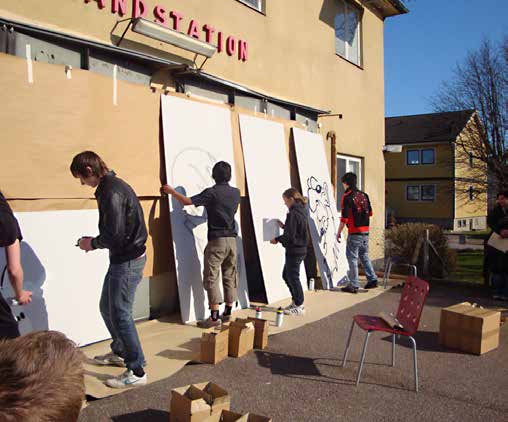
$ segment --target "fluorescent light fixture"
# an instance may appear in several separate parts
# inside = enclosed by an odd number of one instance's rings
[[[387,145],[383,146],[383,152],[398,153],[402,152],[402,145]]]
[[[199,40],[182,33],[142,18],[136,18],[132,20],[132,31],[175,46],[209,58],[213,56],[217,49],[216,46]]]

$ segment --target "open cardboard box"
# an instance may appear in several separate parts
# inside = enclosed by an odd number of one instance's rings
[[[229,334],[229,340],[228,355],[234,357],[241,357],[253,349],[255,333],[254,324],[246,319],[237,319],[230,323]]]
[[[228,355],[229,331],[229,326],[221,326],[220,328],[204,332],[201,339],[201,346],[200,361],[204,363],[216,364],[225,359]]]
[[[244,415],[237,413],[229,411],[222,411],[220,422],[271,422],[272,420],[271,418],[250,413]]]

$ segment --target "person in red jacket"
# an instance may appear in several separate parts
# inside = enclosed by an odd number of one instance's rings
[[[367,194],[357,189],[357,175],[351,172],[347,172],[342,178],[342,182],[345,190],[341,203],[341,209],[342,215],[336,239],[340,242],[342,231],[346,225],[348,229],[348,234],[346,248],[346,255],[349,265],[348,278],[349,282],[347,286],[343,287],[342,291],[350,293],[357,293],[360,286],[358,278],[358,260],[359,258],[365,273],[368,281],[364,288],[368,289],[375,288],[378,282],[377,277],[368,254],[369,232],[370,217],[372,216],[372,210],[369,198]]]

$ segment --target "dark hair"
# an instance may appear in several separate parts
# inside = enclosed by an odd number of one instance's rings
[[[349,188],[354,189],[357,187],[357,176],[356,174],[351,172],[346,172],[348,173],[345,173],[341,180],[341,181],[347,185],[348,185]]]
[[[504,190],[502,191],[501,191],[497,194],[496,199],[500,198],[498,197],[501,196],[505,196],[503,197],[508,198],[508,190]]]
[[[77,421],[85,395],[83,362],[84,356],[74,343],[63,334],[55,331],[37,331],[9,340],[0,341],[0,414],[0,420],[5,421],[27,422],[32,421],[61,421],[72,422]]]
[[[82,176],[87,177],[91,176],[102,177],[107,174],[109,170],[107,166],[103,160],[95,152],[89,151],[84,151],[74,157],[72,162],[70,166],[70,170],[73,176],[76,177]],[[91,174],[87,171],[87,167],[90,167],[92,172]]]
[[[218,161],[214,166],[212,170],[212,177],[215,181],[216,183],[220,183],[229,182],[231,179],[231,168],[230,164],[224,161]]]
[[[304,205],[308,202],[307,201],[297,189],[293,188],[289,188],[283,192],[283,196],[289,199],[291,198],[295,200],[295,202],[298,202]]]

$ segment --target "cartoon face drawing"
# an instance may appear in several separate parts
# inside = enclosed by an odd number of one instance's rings
[[[334,202],[330,200],[330,195],[328,183],[319,181],[316,177],[312,176],[307,181],[307,194],[310,213],[313,220],[314,220],[319,237],[319,246],[323,255],[323,263],[330,280],[333,280],[335,274],[338,270],[339,254],[339,245],[336,239],[336,230],[334,216],[332,206],[334,206]]]

